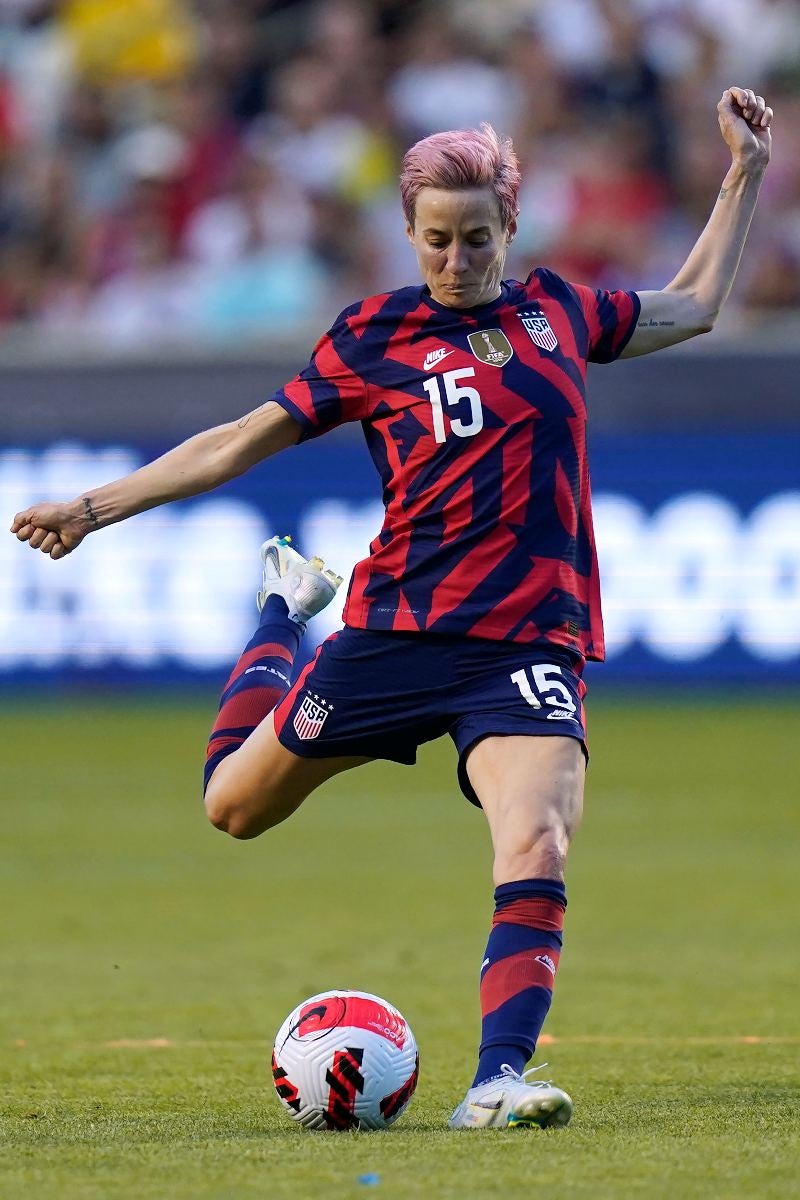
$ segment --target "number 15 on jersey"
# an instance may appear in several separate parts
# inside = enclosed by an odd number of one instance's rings
[[[444,443],[447,436],[445,417],[445,403],[451,409],[459,407],[463,402],[467,402],[469,407],[469,419],[463,415],[453,416],[447,413],[450,430],[457,436],[463,438],[475,436],[483,427],[483,414],[480,393],[473,387],[461,385],[459,381],[475,376],[475,370],[472,366],[444,372],[441,376],[432,376],[422,383],[432,405],[434,437],[437,443]],[[444,385],[444,404],[442,399],[441,384]]]

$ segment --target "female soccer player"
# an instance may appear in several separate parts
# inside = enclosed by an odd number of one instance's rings
[[[341,580],[318,559],[305,560],[281,537],[264,544],[259,626],[228,681],[208,747],[205,800],[210,821],[236,838],[253,838],[288,817],[325,779],[377,757],[412,764],[419,744],[448,732],[457,746],[460,788],[486,814],[494,849],[495,912],[481,970],[482,1037],[474,1082],[449,1121],[453,1128],[566,1124],[573,1109],[567,1093],[524,1072],[550,1005],[565,912],[564,863],[581,811],[585,764],[582,665],[604,653],[586,454],[585,364],[648,353],[711,329],[732,285],[770,151],[772,110],[749,89],[730,88],[717,105],[720,127],[733,159],[707,225],[678,275],[661,292],[604,292],[565,282],[547,269],[535,269],[525,283],[502,279],[507,249],[515,233],[520,176],[512,147],[490,128],[436,134],[412,146],[404,158],[400,192],[423,283],[366,299],[345,310],[318,343],[308,366],[266,403],[240,420],[199,434],[133,474],[63,504],[37,504],[14,517],[12,532],[56,560],[75,549],[86,534],[155,506],[210,490],[290,445],[347,421],[360,421],[383,485],[386,522],[351,578],[342,631],[327,640],[293,685],[291,666],[307,621],[330,600]]]

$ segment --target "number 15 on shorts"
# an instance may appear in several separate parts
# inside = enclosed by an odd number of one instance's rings
[[[540,708],[547,705],[564,710],[570,714],[576,713],[576,706],[568,688],[560,677],[562,673],[561,667],[553,664],[541,664],[518,670],[510,675],[511,681],[516,685],[525,701],[534,708]]]

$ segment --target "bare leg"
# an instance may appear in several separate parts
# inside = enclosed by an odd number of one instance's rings
[[[468,776],[480,800],[489,824],[494,850],[494,883],[498,885],[515,880],[538,878],[562,880],[567,850],[582,815],[585,761],[580,743],[574,738],[553,736],[486,737],[474,747],[467,759]]]
[[[210,821],[218,828],[239,839],[253,838],[283,821],[295,811],[311,792],[336,774],[371,761],[364,757],[300,758],[280,744],[275,731],[271,713],[257,727],[240,747],[221,762],[214,771],[206,791],[205,804]]]
[[[488,1085],[509,1071],[516,1080],[533,1052],[551,1002],[554,981],[560,957],[566,897],[563,874],[567,850],[581,814],[585,765],[580,742],[566,736],[489,736],[474,747],[467,760],[468,775],[485,811],[494,845],[495,912],[481,970],[482,1036],[473,1088]],[[512,1091],[507,1094],[526,1097],[535,1124],[568,1121],[572,1102],[559,1090],[525,1085],[521,1093]],[[469,1118],[482,1121],[485,1114],[478,1107]],[[454,1115],[457,1126],[470,1106]]]

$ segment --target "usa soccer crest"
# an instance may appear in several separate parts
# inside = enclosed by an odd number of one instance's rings
[[[474,331],[468,335],[468,342],[473,353],[481,362],[498,367],[502,367],[513,357],[514,351],[506,335],[499,329]]]
[[[517,313],[532,341],[542,349],[552,352],[557,348],[558,344],[556,337],[545,315],[539,311],[532,310]]]
[[[294,717],[293,726],[299,740],[312,740],[318,737],[329,714],[329,710],[322,704],[317,703],[309,696],[305,696]]]

